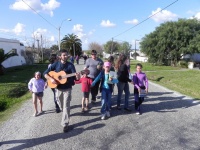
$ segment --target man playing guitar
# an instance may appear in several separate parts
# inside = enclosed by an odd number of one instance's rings
[[[73,72],[76,76],[72,76],[67,79],[67,82],[60,84],[57,85],[55,91],[56,89],[56,98],[59,106],[62,111],[63,111],[61,124],[63,127],[63,132],[67,132],[68,130],[69,121],[70,115],[70,105],[71,97],[72,87],[75,83],[74,84],[74,79],[75,81],[77,76],[78,79],[78,74],[76,74],[76,70],[73,64],[67,61],[68,57],[68,52],[65,50],[60,50],[59,53],[60,61],[58,61],[54,63],[43,73],[45,78],[53,84],[57,84],[58,81],[48,74],[52,71],[58,72],[63,71],[67,74],[72,74]]]

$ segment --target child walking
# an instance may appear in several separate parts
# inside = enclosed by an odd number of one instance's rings
[[[39,72],[35,72],[34,77],[29,81],[28,86],[29,91],[32,92],[32,99],[34,107],[34,112],[33,116],[35,116],[35,117],[43,112],[43,101],[42,103],[43,92],[44,90],[47,86],[45,82],[41,77],[41,73],[38,71]],[[40,102],[40,111],[38,114],[37,102],[37,98]]]
[[[77,84],[81,83],[82,85],[83,98],[82,99],[82,107],[81,111],[84,112],[84,111],[88,111],[89,98],[91,83],[92,85],[92,79],[87,76],[89,74],[89,70],[84,70],[82,76],[83,77],[79,79],[81,80],[75,80],[76,85]]]
[[[92,83],[92,87],[93,86],[100,80],[101,80],[100,90],[102,95],[101,98],[102,98],[101,101],[101,119],[104,120],[107,118],[105,117],[110,117],[110,111],[111,97],[113,88],[113,84],[118,82],[118,80],[111,77],[109,75],[110,70],[111,66],[110,62],[104,62],[104,70],[99,73],[99,74]]]
[[[141,94],[142,90],[145,90],[146,93],[148,93],[148,79],[145,73],[142,72],[142,66],[139,62],[136,66],[136,72],[133,77],[134,91],[135,102],[135,106],[136,114],[140,115],[141,113],[140,107],[142,103],[144,100],[144,95],[142,96],[140,96],[140,92]]]

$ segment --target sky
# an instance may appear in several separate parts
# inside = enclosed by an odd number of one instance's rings
[[[129,42],[132,46],[132,48],[139,48],[139,43],[144,36],[152,32],[162,23],[169,21],[176,21],[181,18],[187,19],[194,18],[200,19],[200,0],[114,0],[71,0],[0,0],[0,38],[15,39],[19,40],[27,46],[32,46],[35,40],[43,41],[43,47],[49,47],[54,44],[58,44],[59,38],[59,30],[61,40],[65,35],[74,33],[82,42],[82,49],[87,50],[89,49],[88,45],[93,42],[103,45],[108,41],[112,40],[118,42]]]

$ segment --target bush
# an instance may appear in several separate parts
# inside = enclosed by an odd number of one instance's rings
[[[25,93],[26,95],[26,93],[28,90],[26,85],[25,85],[19,84],[21,85],[18,85],[9,91],[8,96],[9,97],[13,98],[17,98],[23,96]]]
[[[4,100],[0,100],[0,112],[6,110],[8,106],[7,101]]]
[[[180,66],[182,68],[188,68],[188,62],[186,61],[179,61],[178,66]]]

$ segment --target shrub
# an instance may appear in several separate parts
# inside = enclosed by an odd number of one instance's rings
[[[6,110],[8,106],[7,101],[4,100],[0,100],[0,112]]]
[[[188,62],[186,61],[179,61],[178,65],[182,68],[188,68]]]
[[[21,85],[18,85],[9,91],[8,97],[15,98],[17,98],[23,96],[28,90],[26,85],[25,85],[19,84]]]

